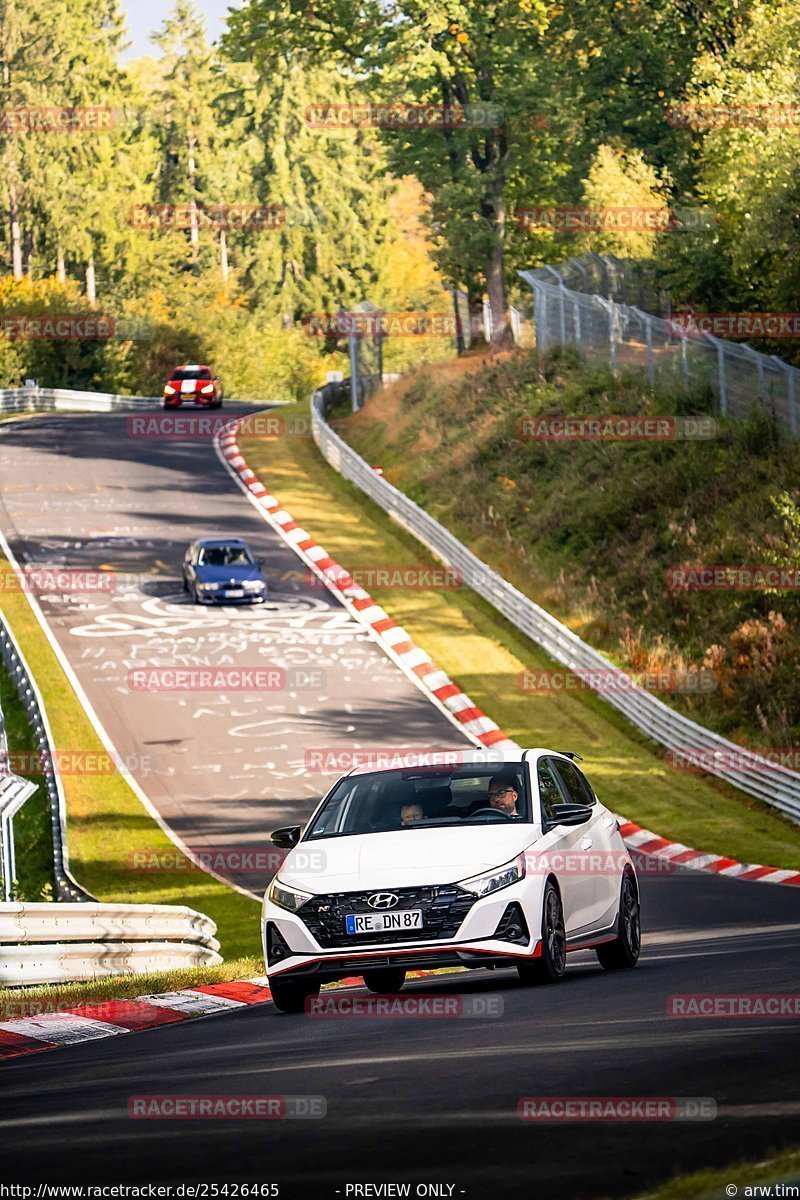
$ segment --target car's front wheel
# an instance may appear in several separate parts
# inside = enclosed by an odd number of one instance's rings
[[[404,985],[406,977],[406,971],[400,968],[386,968],[373,970],[365,972],[363,976],[364,983],[368,990],[377,994],[398,994]]]
[[[526,985],[540,983],[556,983],[563,977],[566,966],[566,938],[562,903],[557,889],[551,880],[547,882],[544,893],[541,937],[542,943],[542,954],[539,958],[529,962],[522,962],[517,965],[518,974],[521,982]]]
[[[635,966],[639,958],[641,943],[640,910],[635,883],[630,875],[625,875],[621,886],[620,905],[617,926],[617,936],[611,941],[596,947],[596,953],[601,966],[607,970],[629,969]]]
[[[320,990],[320,983],[306,981],[271,979],[269,985],[272,1000],[278,1010],[284,1013],[299,1013],[304,1012],[307,999],[318,997]]]

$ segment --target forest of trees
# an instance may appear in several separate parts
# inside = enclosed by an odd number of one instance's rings
[[[0,386],[12,386],[30,374],[49,383],[79,383],[135,392],[150,391],[178,359],[214,360],[235,395],[300,395],[343,359],[334,340],[309,337],[302,320],[369,300],[388,310],[445,312],[451,303],[444,288],[463,288],[474,313],[488,296],[498,345],[508,339],[507,306],[518,292],[516,270],[593,249],[657,261],[674,301],[709,311],[793,311],[800,281],[800,10],[788,0],[552,0],[247,0],[233,12],[219,45],[211,45],[190,0],[179,0],[154,37],[153,55],[119,64],[126,36],[119,0],[0,0],[1,315],[100,312],[113,318],[116,335],[104,341],[34,342],[0,334]],[[699,209],[712,216],[694,227],[624,234],[607,229],[569,231],[517,221],[520,209],[567,205]],[[364,120],[348,127],[333,116],[345,105],[423,106],[441,118],[383,128]],[[48,114],[74,110],[76,129],[48,128]],[[676,120],[681,108],[704,114],[704,119]]]

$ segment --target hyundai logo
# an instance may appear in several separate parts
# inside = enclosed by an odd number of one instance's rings
[[[385,892],[376,893],[368,898],[367,902],[372,909],[389,909],[394,907],[398,902],[398,897],[396,894]]]

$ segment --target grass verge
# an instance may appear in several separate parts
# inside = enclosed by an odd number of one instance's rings
[[[174,854],[175,846],[153,820],[124,779],[109,762],[109,771],[66,774],[62,776],[67,802],[69,865],[77,880],[99,899],[111,902],[187,905],[206,914],[216,922],[223,955],[227,960],[260,954],[259,904],[190,865],[177,873],[133,870],[134,854],[146,847],[149,854]],[[68,680],[23,591],[3,588],[2,612],[27,661],[44,699],[57,751],[82,756],[98,755],[102,763],[108,755]],[[9,563],[0,555],[0,575],[12,571]]]
[[[16,988],[0,988],[0,1017],[7,1020],[30,1014],[44,1013],[111,1000],[128,1000],[144,995],[156,994],[210,984],[242,980],[264,974],[263,960],[255,957],[230,959],[218,966],[186,968],[132,975],[110,976],[87,981],[27,987],[23,990]]]
[[[742,1200],[748,1196],[746,1189],[758,1185],[777,1184],[781,1183],[796,1184],[800,1178],[800,1151],[791,1149],[758,1163],[739,1162],[723,1169],[704,1170],[687,1175],[678,1176],[643,1196],[641,1200],[718,1200],[726,1200],[732,1193],[725,1191],[728,1186],[734,1186]],[[759,1194],[751,1191],[749,1195]]]
[[[519,689],[521,672],[556,666],[532,643],[468,589],[412,591],[369,586],[371,593],[431,656],[510,736],[524,745],[574,749],[584,754],[586,770],[604,801],[615,810],[666,837],[742,860],[800,869],[800,829],[767,806],[707,777],[666,767],[662,752],[642,737],[606,703],[592,693],[535,695]],[[240,444],[249,464],[294,518],[348,569],[436,564],[424,548],[322,460],[310,437],[288,436],[272,440],[243,436]],[[308,416],[306,403],[282,410],[288,429],[302,426],[292,418]]]

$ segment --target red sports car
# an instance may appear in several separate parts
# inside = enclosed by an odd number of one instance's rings
[[[207,365],[186,364],[175,369],[164,386],[164,407],[168,409],[188,404],[212,408],[222,406],[223,395],[221,378]]]

